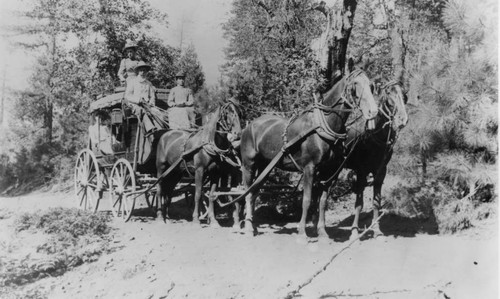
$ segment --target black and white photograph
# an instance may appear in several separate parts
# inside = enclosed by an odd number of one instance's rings
[[[499,299],[498,132],[498,45],[499,1],[492,0],[0,0],[0,299],[93,299],[123,298],[146,299],[188,298],[201,299]]]

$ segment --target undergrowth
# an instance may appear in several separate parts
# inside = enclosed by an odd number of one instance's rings
[[[33,238],[38,234],[42,234],[46,237],[41,244],[34,245],[33,252],[24,257],[16,255],[20,248],[10,247],[6,256],[1,256],[0,279],[0,287],[14,287],[33,282],[44,277],[60,275],[74,267],[97,260],[100,255],[108,249],[110,228],[108,224],[110,217],[102,214],[88,212],[76,209],[54,208],[41,213],[24,213],[14,220],[14,230],[17,237],[23,234],[25,238]]]
[[[387,207],[393,214],[422,221],[435,221],[440,233],[454,233],[472,227],[475,221],[485,219],[495,214],[495,203],[484,203],[480,200],[474,197],[462,197],[459,191],[445,183],[440,181],[427,182],[423,183],[416,181],[411,182],[398,183],[386,198]]]

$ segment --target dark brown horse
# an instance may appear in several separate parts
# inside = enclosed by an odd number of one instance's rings
[[[158,186],[158,197],[161,203],[161,212],[164,220],[168,219],[168,209],[174,189],[181,179],[186,176],[190,177],[194,176],[195,188],[193,222],[199,223],[199,206],[202,193],[202,188],[206,178],[209,177],[211,188],[210,193],[214,192],[225,167],[231,167],[233,156],[232,142],[241,137],[241,128],[239,115],[233,101],[216,108],[210,115],[207,122],[199,131],[192,133],[181,130],[175,130],[169,131],[162,135],[158,143],[156,164],[159,181]],[[209,200],[208,218],[211,225],[218,226],[214,213],[213,201]],[[164,177],[161,175],[167,170],[184,155],[183,161]]]
[[[387,165],[391,158],[393,152],[393,148],[398,132],[408,123],[408,116],[405,108],[406,98],[398,81],[391,81],[382,86],[380,89],[376,89],[374,93],[379,107],[379,112],[375,120],[375,129],[369,132],[366,132],[364,121],[358,121],[347,128],[348,136],[346,142],[346,149],[349,154],[344,167],[354,170],[356,177],[352,190],[356,193],[355,212],[354,220],[352,227],[351,240],[358,237],[359,216],[363,206],[363,194],[364,190],[367,185],[367,176],[373,174],[373,219],[377,219],[381,205],[381,188],[386,175]],[[376,223],[373,229],[376,236],[381,233],[379,227]]]
[[[320,182],[328,179],[335,171],[335,166],[341,163],[343,154],[342,141],[345,137],[345,122],[353,109],[360,109],[367,120],[375,117],[377,113],[377,107],[370,89],[370,81],[362,70],[355,70],[348,76],[342,79],[326,93],[322,104],[316,104],[313,108],[290,120],[277,116],[266,115],[258,118],[253,121],[243,130],[241,142],[242,172],[244,186],[248,188],[254,180],[256,173],[261,173],[271,160],[282,151],[287,142],[297,139],[301,139],[288,149],[276,166],[284,170],[304,173],[303,178],[303,190],[302,215],[298,229],[299,236],[305,238],[306,217],[314,191],[314,198],[326,192],[326,186]],[[245,231],[254,233],[252,218],[254,207],[254,199],[257,194],[250,192],[246,198],[246,208]],[[319,237],[327,237],[324,220],[324,215],[326,196],[321,196],[318,229]],[[303,132],[312,132],[302,138]]]

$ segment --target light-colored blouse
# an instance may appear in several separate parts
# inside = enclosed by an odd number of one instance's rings
[[[119,77],[121,81],[127,81],[127,85],[131,79],[136,77],[137,75],[135,71],[135,69],[139,62],[138,60],[134,60],[127,58],[125,58],[121,60],[120,67],[118,71],[118,77]]]
[[[151,105],[155,106],[155,89],[151,82],[145,78],[138,76],[127,85],[125,93],[125,97],[128,101],[132,103],[139,104],[141,100]]]
[[[184,86],[177,86],[173,88],[170,91],[167,103],[169,107],[175,107],[176,105],[183,104],[187,106],[192,106],[194,103],[194,101],[191,89],[183,87]]]

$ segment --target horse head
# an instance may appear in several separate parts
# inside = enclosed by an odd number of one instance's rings
[[[347,76],[343,78],[338,82],[335,85],[325,96],[323,104],[332,107],[341,102],[346,106],[353,109],[359,109],[366,120],[370,120],[374,119],[378,112],[378,108],[370,87],[370,81],[365,73],[360,69],[355,69]]]
[[[378,93],[380,100],[380,113],[386,117],[388,121],[390,121],[394,130],[399,130],[403,128],[407,124],[408,120],[408,115],[405,106],[407,98],[402,89],[400,82],[394,80],[386,83],[380,87]]]
[[[241,134],[242,130],[241,126],[239,108],[238,110],[238,105],[235,100],[231,98],[228,102],[222,105],[220,111],[219,122],[218,122],[221,130],[228,133],[227,137],[229,141],[233,143],[241,138]]]
[[[214,142],[221,148],[228,148],[229,143],[233,143],[240,139],[242,131],[238,109],[234,101],[229,100],[228,102],[218,106],[216,109],[209,114],[207,123],[204,126],[207,132],[207,137]]]

